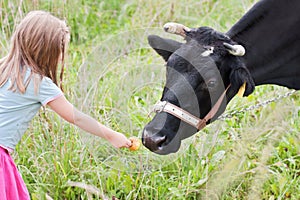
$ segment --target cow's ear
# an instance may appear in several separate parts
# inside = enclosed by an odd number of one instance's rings
[[[162,56],[165,61],[167,61],[172,54],[174,52],[183,44],[174,40],[162,38],[156,35],[149,35],[148,37],[148,41],[151,47],[161,56]]]
[[[232,69],[230,76],[230,79],[231,87],[235,93],[238,93],[239,89],[244,86],[245,86],[245,90],[243,94],[241,95],[246,96],[247,96],[251,94],[254,91],[255,85],[254,81],[250,73],[246,67],[240,67]]]

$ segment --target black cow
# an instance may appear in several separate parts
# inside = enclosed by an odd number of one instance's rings
[[[148,37],[149,44],[157,53],[163,57],[167,64],[166,84],[163,91],[161,101],[155,108],[156,114],[152,120],[145,126],[142,137],[143,144],[152,151],[159,154],[167,154],[178,151],[182,140],[194,134],[205,126],[213,121],[224,112],[229,101],[238,93],[239,89],[244,87],[244,96],[251,94],[257,85],[274,84],[300,90],[300,0],[260,0],[226,33],[220,33],[208,27],[193,28],[191,29],[179,24],[169,23],[164,27],[166,31],[181,35],[187,40],[184,44],[174,40],[166,39],[153,35]]]

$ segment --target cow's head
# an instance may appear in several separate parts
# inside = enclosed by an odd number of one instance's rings
[[[148,40],[150,45],[166,62],[166,84],[164,88],[160,103],[155,110],[158,112],[150,122],[144,127],[142,138],[143,144],[152,151],[159,154],[167,154],[178,151],[182,140],[193,135],[199,130],[217,118],[225,109],[227,104],[231,99],[239,90],[242,85],[246,83],[244,95],[245,97],[254,91],[254,82],[249,72],[245,66],[241,58],[244,54],[245,50],[242,46],[237,44],[224,34],[218,32],[208,27],[203,27],[191,29],[179,24],[169,23],[164,26],[166,31],[180,35],[184,37],[186,41],[185,43],[178,42],[174,40],[162,38],[155,35],[149,35]],[[200,124],[194,126],[186,120],[184,118],[192,118],[194,116],[207,121],[200,120]],[[170,106],[164,110],[167,102]],[[183,109],[179,111],[176,107]],[[183,114],[183,119],[179,116]],[[172,113],[172,109],[176,110]]]

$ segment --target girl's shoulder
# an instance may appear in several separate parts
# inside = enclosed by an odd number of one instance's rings
[[[26,71],[25,80],[31,83],[36,84],[39,86],[45,84],[47,85],[45,86],[51,86],[56,87],[56,85],[50,78],[37,73],[33,72],[31,68],[27,67]]]
[[[53,82],[51,78],[44,76],[34,72],[28,67],[26,70],[26,74],[25,79],[28,83],[27,90],[31,91],[31,94],[34,90],[36,94],[37,90],[38,92],[42,92],[45,90],[60,90],[60,88]]]
[[[50,100],[62,95],[63,95],[63,93],[61,89],[53,82],[51,78],[32,72],[31,69],[27,69],[27,77],[30,81],[26,90],[26,94],[35,99],[39,101],[42,105],[46,105]]]

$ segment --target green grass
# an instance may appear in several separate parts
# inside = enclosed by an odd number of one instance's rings
[[[115,149],[105,141],[90,135],[63,121],[55,114],[46,108],[35,118],[13,155],[27,185],[33,199],[110,199],[114,196],[126,200],[136,199],[151,200],[172,199],[176,200],[195,199],[300,199],[300,127],[299,94],[295,93],[291,96],[261,107],[235,115],[231,118],[217,121],[184,142],[180,152],[166,156],[160,156],[152,153],[142,147],[140,151],[136,152]],[[163,60],[150,49],[146,39],[148,34],[155,34],[181,40],[177,37],[165,34],[161,28],[163,24],[169,21],[175,21],[194,27],[205,25],[224,31],[229,29],[255,1],[251,0],[207,0],[203,1],[189,0],[183,2],[151,0],[131,1],[106,0],[102,1],[40,1],[14,1],[2,0],[0,14],[0,55],[4,56],[7,52],[10,37],[16,24],[27,11],[35,9],[44,9],[66,19],[71,29],[72,35],[64,84],[67,98],[80,109],[96,118],[103,123],[130,136],[140,136],[143,126],[151,119],[147,117],[153,105],[160,98],[165,75]],[[256,88],[254,94],[247,98],[236,98],[228,105],[226,114],[271,99],[287,92],[286,88],[275,86],[261,86]]]

